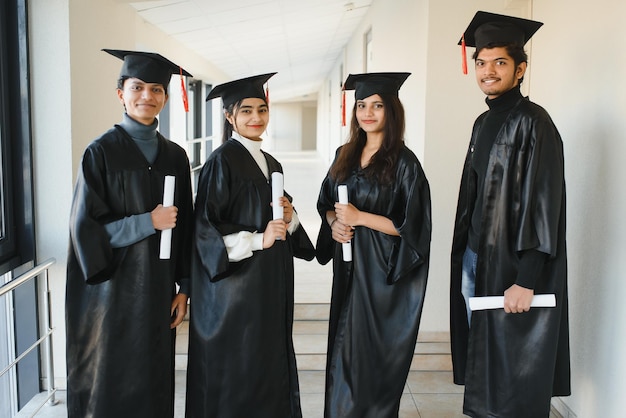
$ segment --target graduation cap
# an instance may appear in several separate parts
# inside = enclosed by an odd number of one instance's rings
[[[462,46],[463,60],[463,72],[467,75],[467,67],[465,46],[475,47],[477,51],[479,51],[490,44],[497,44],[501,45],[510,44],[516,44],[522,48],[543,24],[542,22],[510,16],[486,12],[482,11],[478,11],[475,15],[459,41],[458,44]]]
[[[355,90],[355,100],[361,100],[374,94],[387,94],[397,96],[400,88],[411,73],[405,72],[380,72],[377,73],[349,74],[343,86],[342,99],[342,126],[346,126],[345,97],[345,90]]]
[[[268,99],[266,92],[263,87],[264,85],[276,72],[244,78],[221,84],[214,87],[207,96],[206,101],[219,97],[222,97],[223,105],[225,109],[245,98],[259,98],[267,101]]]
[[[411,73],[405,72],[381,72],[379,73],[349,74],[344,84],[343,90],[355,90],[355,100],[361,100],[374,94],[388,94],[397,96],[401,86]]]
[[[158,53],[125,50],[103,49],[102,50],[124,61],[120,73],[120,77],[126,77],[137,78],[147,83],[155,83],[162,84],[167,91],[172,74],[180,74],[183,104],[186,112],[189,111],[187,94],[183,76],[194,77],[180,66],[172,62]]]
[[[172,74],[180,74],[185,76],[192,77],[192,75],[178,65],[157,53],[122,50],[104,49],[102,50],[124,61],[120,73],[120,77],[128,77],[137,78],[147,83],[157,83],[161,84],[166,88],[168,87]]]

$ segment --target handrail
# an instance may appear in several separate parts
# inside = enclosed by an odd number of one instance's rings
[[[47,269],[57,261],[53,257],[45,262],[12,280],[1,287],[0,288],[0,296],[1,296],[18,287],[25,282],[37,276]]]
[[[14,359],[5,369],[0,372],[0,377],[4,375],[22,359],[39,345],[43,344],[45,359],[46,357],[48,395],[37,411],[47,402],[51,405],[55,405],[57,401],[55,398],[56,389],[54,386],[54,370],[53,366],[52,335],[54,330],[51,326],[50,321],[51,312],[48,270],[56,261],[53,257],[0,287],[0,297],[15,289],[21,285],[43,273],[43,289],[39,288],[41,293],[40,298],[44,306],[42,307],[43,317],[43,328],[45,331],[36,342]]]

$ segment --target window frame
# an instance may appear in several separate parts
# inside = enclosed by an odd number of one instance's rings
[[[0,225],[4,230],[0,238],[0,275],[8,272],[17,267],[35,261],[35,244],[32,149],[31,138],[30,98],[28,76],[28,25],[26,0],[1,0],[0,5],[0,174],[0,211],[2,218]]]

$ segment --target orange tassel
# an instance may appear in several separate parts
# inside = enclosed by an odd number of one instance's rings
[[[185,83],[183,77],[182,71],[182,67],[178,67],[180,68],[180,77],[182,93],[182,98],[185,112],[189,112],[188,96],[187,93]]]
[[[346,112],[345,108],[346,104],[345,95],[345,90],[342,90],[342,101],[341,105],[342,111],[342,126],[346,127]]]
[[[266,102],[269,107],[270,102],[269,95],[269,85],[267,85],[266,88]]]
[[[466,46],[464,35],[463,34],[461,42],[462,54],[462,68],[463,74],[467,75],[468,73],[467,59]]]

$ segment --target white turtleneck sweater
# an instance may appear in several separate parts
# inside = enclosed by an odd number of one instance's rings
[[[240,232],[223,236],[224,243],[229,257],[229,261],[234,262],[239,261],[252,256],[254,251],[263,250],[263,233],[255,232],[242,231]],[[246,138],[236,132],[232,132],[232,138],[242,144],[251,155],[263,173],[267,180],[270,175],[266,159],[261,149],[262,141],[256,141]],[[299,225],[299,220],[294,210],[291,222],[289,223],[287,231],[291,234]]]

